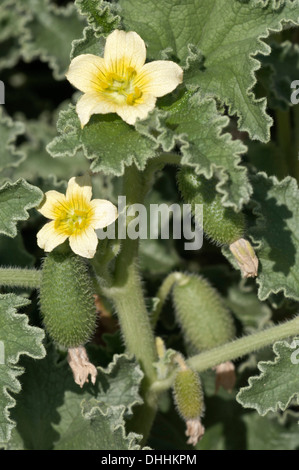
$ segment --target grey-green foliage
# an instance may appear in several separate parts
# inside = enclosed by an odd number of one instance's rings
[[[120,13],[126,29],[137,31],[147,43],[149,58],[156,59],[165,48],[171,48],[173,56],[183,64],[192,56],[188,47],[190,43],[199,49],[205,60],[202,67],[195,66],[186,71],[185,81],[191,86],[198,86],[205,94],[216,96],[229,107],[229,113],[238,115],[240,129],[248,131],[251,138],[266,141],[270,139],[269,130],[272,120],[266,113],[266,99],[256,100],[251,90],[256,82],[254,73],[260,67],[260,63],[254,56],[258,53],[266,55],[272,50],[263,40],[272,31],[281,31],[286,23],[299,24],[299,0],[292,1],[288,0],[279,5],[272,1],[262,2],[258,0],[251,0],[244,2],[233,0],[229,2],[225,0],[166,0],[162,3],[157,0],[119,0],[114,2],[120,6]]]
[[[276,177],[268,177],[264,172],[252,177],[254,192],[252,198],[254,205],[254,213],[256,217],[256,223],[249,229],[249,233],[254,241],[259,244],[257,254],[261,267],[257,281],[259,285],[258,295],[261,300],[265,300],[272,293],[284,292],[284,296],[299,300],[298,280],[299,270],[299,250],[297,234],[299,219],[299,212],[298,201],[299,195],[298,184],[294,178],[288,177],[279,182]]]
[[[43,197],[43,193],[39,188],[29,184],[23,179],[19,179],[13,184],[8,182],[0,187],[0,232],[8,236],[13,237],[17,236],[17,222],[28,219],[29,215],[28,210],[38,206]]]
[[[86,16],[88,21],[92,26],[94,30],[102,32],[107,34],[119,27],[120,19],[118,15],[112,10],[110,2],[103,0],[74,0],[79,12],[83,15]]]
[[[46,148],[53,157],[70,156],[74,156],[78,151],[82,149],[86,157],[91,160],[91,169],[96,172],[101,171],[118,176],[123,174],[125,166],[131,165],[134,161],[139,169],[144,169],[148,159],[154,157],[157,145],[153,140],[134,131],[134,128],[113,115],[101,115],[93,116],[89,124],[82,129],[74,107],[72,105],[66,110],[61,111],[57,126],[60,135],[53,140]]]
[[[249,200],[252,190],[248,180],[246,168],[240,164],[240,156],[246,152],[246,148],[240,140],[233,140],[230,134],[224,131],[229,122],[229,117],[220,115],[215,100],[211,97],[206,97],[200,92],[186,92],[170,105],[163,106],[164,112],[158,111],[146,121],[137,123],[136,127],[139,132],[148,135],[147,125],[152,136],[154,129],[157,142],[165,152],[169,152],[179,146],[182,155],[181,164],[192,167],[196,174],[211,178],[213,174],[217,179],[217,191],[222,194],[221,200],[224,206],[231,206],[238,210]],[[154,123],[152,117],[156,117]]]
[[[42,343],[44,336],[44,330],[29,325],[28,318],[26,314],[17,313],[17,309],[27,306],[31,302],[27,299],[13,294],[1,294],[0,297],[0,443],[4,443],[9,440],[12,428],[16,425],[10,417],[10,409],[15,406],[17,395],[21,389],[19,377],[24,371],[23,367],[19,365],[20,356],[26,355],[39,360],[45,356],[45,351]],[[15,398],[11,394],[13,393]]]
[[[127,434],[124,427],[126,418],[131,415],[134,407],[142,403],[139,393],[140,384],[143,374],[134,359],[130,358],[126,355],[115,355],[112,362],[106,368],[98,367],[98,373],[96,385],[86,384],[82,389],[74,382],[70,368],[65,360],[59,360],[59,356],[51,344],[47,346],[47,356],[41,361],[32,361],[28,360],[24,362],[27,373],[22,378],[22,389],[16,406],[13,411],[13,417],[17,424],[12,434],[12,438],[8,445],[9,449],[43,450],[58,449],[66,450],[71,449],[93,450],[130,449],[139,448],[139,438],[132,433]],[[42,414],[44,419],[39,419]],[[39,377],[38,383],[35,378]]]
[[[278,342],[274,344],[273,349],[275,353],[275,357],[274,361],[261,362],[257,365],[260,372],[260,376],[253,376],[249,378],[249,386],[241,388],[237,396],[238,401],[243,407],[256,409],[259,414],[263,416],[270,411],[286,410],[290,403],[294,398],[298,404],[298,370],[299,366],[298,355],[298,348],[299,342],[298,338],[294,338],[290,344],[285,341]]]
[[[25,128],[24,124],[19,121],[13,121],[9,116],[5,114],[3,109],[1,106],[0,111],[0,134],[1,138],[0,159],[0,172],[3,172],[4,169],[11,167],[16,167],[25,159],[25,154],[21,150],[16,147],[16,141],[19,136],[24,134]]]
[[[270,43],[271,49],[271,54],[267,56],[258,55],[258,59],[262,62],[263,67],[258,74],[258,78],[268,95],[268,102],[270,107],[276,109],[278,108],[287,111],[292,104],[290,97],[291,83],[299,77],[299,46],[288,41],[282,43],[272,42]]]
[[[26,20],[26,16],[17,14],[15,9],[16,5],[15,0],[4,0],[1,2],[0,19],[0,70],[12,67],[17,63],[20,58],[21,54],[19,40],[20,37],[23,33]]]
[[[63,79],[70,62],[71,42],[80,36],[85,23],[84,19],[77,12],[76,8],[71,2],[65,7],[59,7],[49,0],[22,0],[22,2],[16,0],[16,14],[26,16],[26,22],[23,35],[20,41],[21,47],[22,55],[26,61],[31,61],[38,58],[48,63],[51,68],[56,79]]]
[[[56,159],[52,158],[46,150],[47,144],[56,137],[57,133],[56,124],[56,112],[53,116],[48,113],[43,113],[36,119],[29,120],[25,119],[21,122],[24,126],[24,135],[26,140],[20,144],[18,149],[25,157],[17,167],[5,172],[6,175],[15,179],[21,177],[25,178],[29,183],[34,183],[38,182],[41,188],[45,192],[45,187],[51,176],[60,180],[67,180],[72,176],[85,170],[87,171],[89,167],[88,162],[80,151],[75,158]]]

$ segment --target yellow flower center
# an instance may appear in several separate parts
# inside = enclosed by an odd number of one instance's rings
[[[76,200],[67,201],[65,205],[60,205],[55,208],[55,211],[57,215],[55,218],[55,229],[59,232],[68,236],[73,235],[77,235],[81,232],[85,230],[90,224],[93,216],[93,211],[87,201],[81,200],[76,199]]]
[[[136,101],[142,97],[142,92],[140,88],[135,84],[135,79],[138,73],[131,67],[116,67],[124,69],[124,73],[109,72],[105,74],[105,81],[101,81],[100,84],[102,91],[110,97],[114,101],[120,104],[134,105]]]

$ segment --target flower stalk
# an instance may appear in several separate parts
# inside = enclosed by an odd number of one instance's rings
[[[130,425],[134,431],[142,434],[146,440],[156,413],[156,403],[149,400],[148,390],[156,379],[156,372],[153,364],[157,359],[157,355],[154,337],[145,303],[138,266],[138,240],[132,240],[127,237],[123,240],[120,253],[116,258],[114,276],[111,286],[102,287],[103,294],[111,299],[115,307],[121,328],[127,351],[135,356],[139,363],[145,375],[142,383],[141,392],[144,402],[144,404],[136,410],[134,417],[131,421]],[[123,194],[126,196],[127,204],[129,205],[142,202],[142,198],[143,180],[136,167],[132,166],[125,170]],[[129,216],[126,223],[130,222]]]
[[[26,288],[37,289],[40,287],[41,277],[41,271],[34,269],[10,268],[0,268],[0,286],[8,286]]]
[[[299,334],[299,315],[295,318],[285,323],[276,326],[270,327],[264,330],[241,338],[201,353],[189,358],[186,362],[188,366],[199,373],[214,367],[224,362],[236,360],[238,358],[270,345],[277,341],[289,338]],[[160,393],[166,390],[172,386],[175,375],[175,371],[165,380],[156,381],[151,388],[151,392],[154,394]]]

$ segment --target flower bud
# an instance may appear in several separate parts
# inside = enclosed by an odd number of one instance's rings
[[[229,246],[231,252],[235,258],[241,270],[243,277],[247,278],[252,277],[256,277],[258,270],[258,258],[257,258],[254,250],[249,241],[242,238],[236,241]]]

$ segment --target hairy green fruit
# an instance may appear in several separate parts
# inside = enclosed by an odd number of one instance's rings
[[[180,415],[185,421],[198,419],[202,416],[204,409],[204,399],[200,379],[198,373],[190,369],[187,369],[178,371],[175,377],[173,388],[173,392],[174,400]]]
[[[63,253],[53,251],[45,259],[43,264],[40,291],[40,308],[46,330],[55,342],[60,345],[69,348],[77,347],[86,343],[93,335],[96,325],[97,314],[93,296],[91,280],[84,260],[71,252]]]
[[[231,244],[244,236],[245,228],[245,220],[242,212],[236,213],[232,208],[224,207],[221,201],[222,196],[216,191],[216,184],[217,182],[215,178],[208,180],[203,176],[197,176],[192,168],[183,168],[178,175],[178,182],[180,191],[185,202],[190,204],[193,215],[195,204],[203,204],[203,231],[208,238],[220,245]]]
[[[188,342],[199,351],[207,350],[230,341],[234,338],[235,332],[233,319],[229,311],[224,305],[222,299],[216,290],[204,278],[197,276],[186,276],[183,281],[174,285],[172,295],[178,321],[180,322],[186,341]]]

